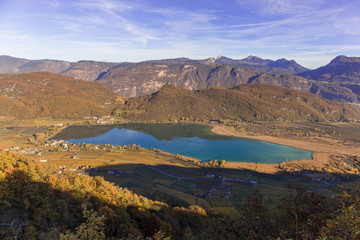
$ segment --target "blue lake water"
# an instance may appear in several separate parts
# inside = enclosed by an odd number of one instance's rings
[[[167,152],[196,158],[202,161],[221,160],[236,162],[278,163],[289,160],[304,159],[311,159],[311,152],[306,151],[286,146],[274,144],[262,141],[233,137],[216,135],[210,132],[210,127],[196,124],[137,124],[125,124],[113,126],[83,127],[71,127],[66,129],[55,138],[64,139],[73,143],[90,143],[94,144],[131,145],[135,144],[145,148],[155,148]]]

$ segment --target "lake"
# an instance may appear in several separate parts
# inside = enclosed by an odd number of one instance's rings
[[[267,142],[236,137],[216,135],[210,131],[211,127],[197,124],[179,123],[175,124],[159,123],[154,124],[148,123],[133,123],[126,124],[99,126],[72,126],[67,128],[53,138],[66,140],[72,143],[89,143],[94,144],[131,145],[135,144],[145,148],[155,148],[167,152],[196,158],[202,161],[223,160],[234,162],[278,163],[289,160],[306,159],[311,159],[311,152],[306,151],[290,147]]]

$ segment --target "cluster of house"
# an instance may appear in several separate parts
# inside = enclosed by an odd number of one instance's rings
[[[101,118],[97,120],[96,123],[97,124],[102,125],[111,124],[115,123],[115,119],[114,118],[108,119],[103,119]]]
[[[44,143],[46,144],[42,145],[45,147],[54,147],[61,146],[65,148],[65,147],[68,148],[68,143],[67,143],[63,140],[56,140],[52,139],[50,140]]]
[[[74,168],[70,168],[71,171],[75,171],[79,174],[82,174],[89,175],[87,171],[87,170],[91,170],[94,169],[90,166],[85,165],[83,166],[79,166]],[[66,168],[66,166],[58,166],[59,170],[60,169],[58,173],[61,174],[62,174],[63,170],[64,172]]]
[[[58,147],[62,148],[62,150],[68,151],[70,150],[70,146],[80,149],[83,145],[79,143],[70,143],[63,140],[51,140],[42,145],[45,147],[52,147],[56,148]],[[92,149],[97,150],[101,149],[104,150],[108,149],[108,148],[102,145],[97,145],[87,144],[86,147],[86,149]],[[111,146],[112,150],[113,149],[119,148],[116,146]],[[76,157],[72,157],[75,159],[76,159]],[[74,150],[73,148],[72,151]]]
[[[36,147],[29,147],[31,148],[27,148],[20,151],[21,154],[25,154],[32,155],[34,154],[41,155],[41,153],[40,149],[39,149]]]
[[[208,197],[213,198],[224,197],[228,198],[232,196],[233,194],[233,193],[231,189],[231,185],[228,183],[222,183],[222,184],[218,186],[214,186],[210,188],[208,193]],[[221,191],[222,193],[218,192]],[[224,191],[225,193],[225,194],[223,193]]]
[[[114,171],[113,170],[109,170],[108,169],[107,174],[117,176],[125,175],[129,175],[129,172],[124,170],[118,169]]]
[[[96,123],[96,124],[103,125],[109,124],[113,124],[117,121],[113,118],[110,117],[112,116],[103,116],[102,118],[94,117],[84,117],[84,119],[93,120],[97,120]]]
[[[81,166],[75,167],[75,169],[80,171],[84,171],[92,169],[92,167],[87,165],[85,165]]]
[[[216,175],[212,173],[209,173],[204,175],[205,177],[218,179],[222,180],[222,183],[219,185],[210,187],[208,191],[208,193],[202,193],[198,194],[198,196],[203,198],[207,197],[214,198],[224,197],[228,198],[232,196],[233,194],[232,189],[231,191],[231,186],[229,183],[225,183],[225,179],[224,176],[218,175]]]

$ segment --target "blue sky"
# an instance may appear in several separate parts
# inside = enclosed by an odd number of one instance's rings
[[[302,65],[313,69],[326,64],[337,55],[360,56],[360,1],[356,0],[193,0],[60,0],[0,0],[0,55],[7,55],[32,59],[60,59],[70,61],[86,60],[132,61],[184,57],[199,59],[220,55],[238,59],[251,55],[272,59],[284,58],[293,59]]]

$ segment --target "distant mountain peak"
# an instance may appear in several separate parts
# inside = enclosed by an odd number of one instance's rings
[[[241,60],[241,61],[253,63],[260,64],[265,64],[271,62],[272,62],[272,60],[264,59],[260,57],[256,56],[253,56],[251,55],[247,57]]]
[[[351,57],[340,55],[335,58],[328,64],[324,66],[318,68],[314,70],[307,71],[299,74],[298,75],[306,78],[312,80],[319,82],[323,82],[330,87],[330,84],[332,89],[336,88],[339,93],[344,97],[340,98],[350,102],[360,102],[360,93],[359,89],[360,81],[360,57]],[[334,92],[334,90],[331,91]]]
[[[345,56],[343,55],[341,55],[336,57],[329,63],[332,64],[341,63],[348,62],[349,59]]]
[[[284,58],[279,59],[275,60],[275,62],[280,62],[284,63],[289,62],[296,62],[294,60],[290,60],[290,61]]]
[[[358,57],[350,57],[342,55],[340,55],[338,56],[331,61],[330,64],[334,65],[335,64],[339,64],[355,62],[360,62],[360,58]]]
[[[224,57],[225,56],[219,55],[218,56],[214,56],[207,59],[208,61],[214,63]]]
[[[262,58],[257,56],[249,55],[251,56],[249,56],[243,59],[246,60],[262,60]]]

